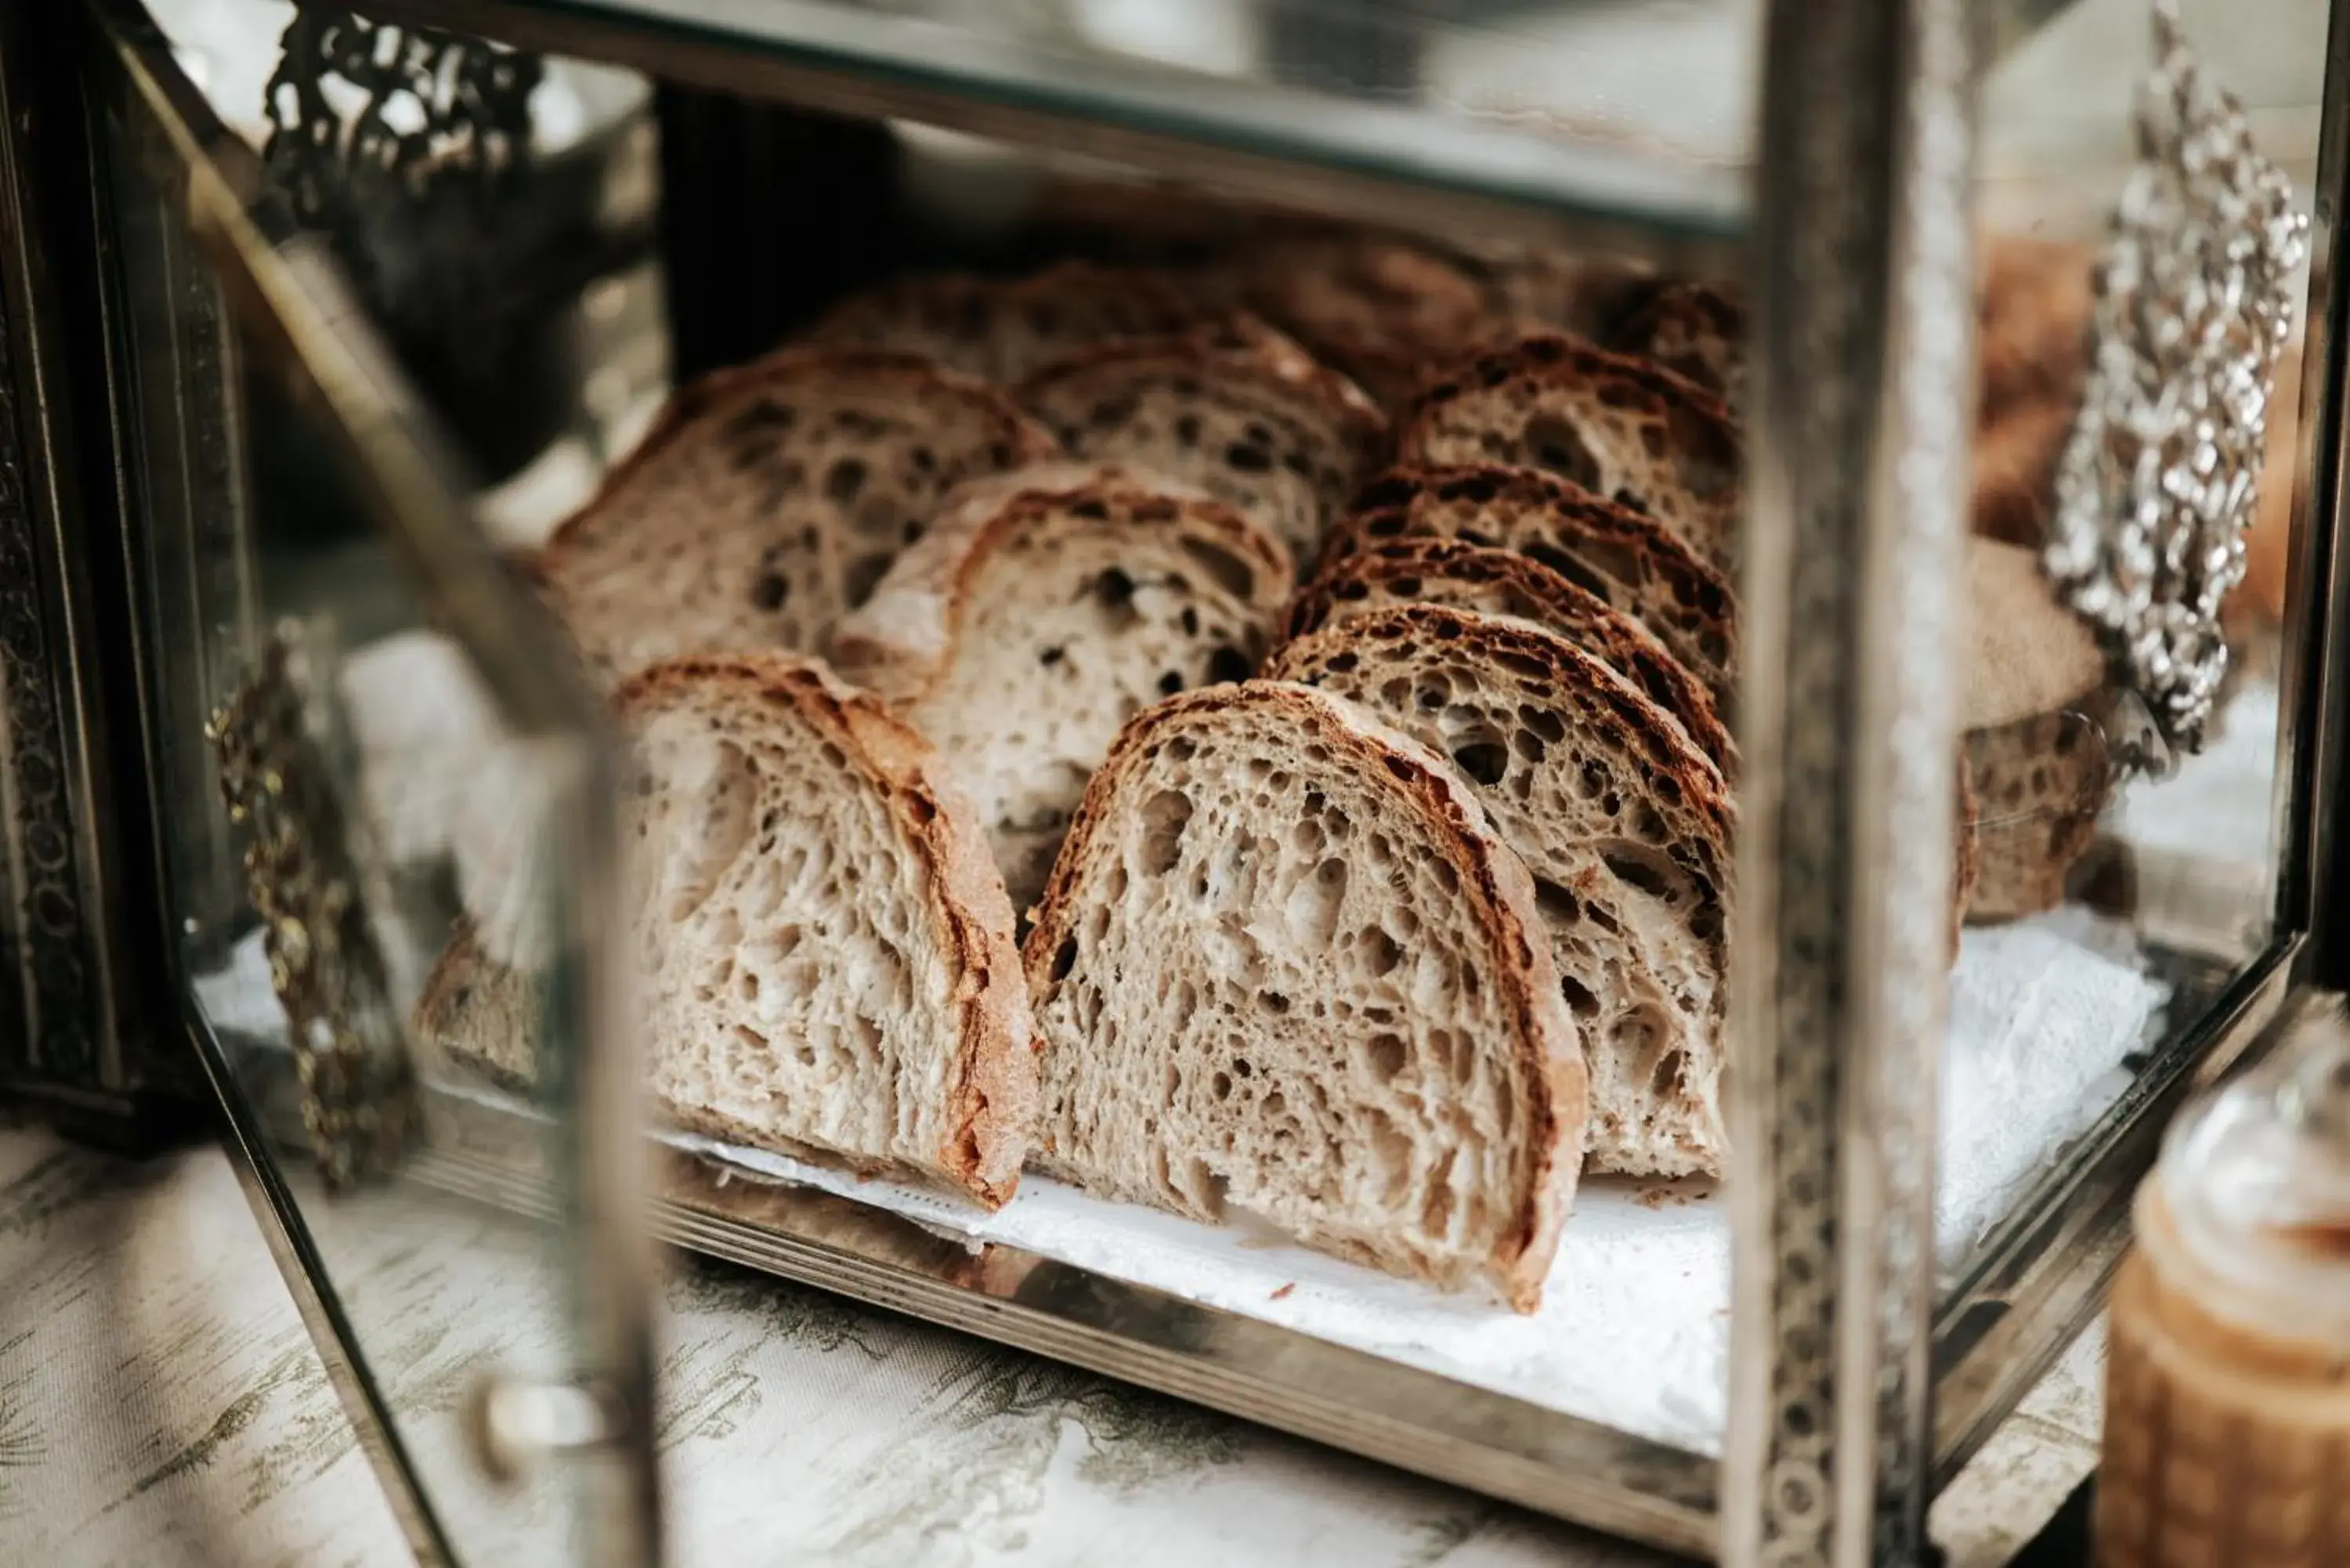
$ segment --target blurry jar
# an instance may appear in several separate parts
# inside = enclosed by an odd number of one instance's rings
[[[2102,1476],[2098,1480],[2095,1562],[2099,1568],[2338,1568],[2350,1564],[2350,1026],[2334,1019],[2310,1029],[2261,1067],[2191,1105],[2168,1132],[2160,1161],[2136,1198],[2137,1245],[2122,1267],[2111,1301]]]

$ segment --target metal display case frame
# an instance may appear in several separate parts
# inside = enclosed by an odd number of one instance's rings
[[[729,1188],[681,1156],[661,1165],[650,1227],[661,1240],[1074,1363],[1613,1532],[1746,1566],[1918,1562],[1927,1504],[2094,1313],[2126,1240],[2128,1199],[2168,1112],[2193,1088],[2255,1050],[2285,1012],[2350,980],[2349,848],[2336,811],[2350,729],[2350,567],[2340,547],[2345,280],[2335,262],[2350,148],[2350,4],[2333,8],[2319,153],[2293,564],[2280,692],[2292,747],[2279,774],[2275,935],[2097,1122],[2075,1159],[1979,1248],[1957,1291],[1938,1291],[1933,1269],[1935,1067],[1944,990],[1955,706],[1945,594],[1967,524],[1976,94],[1984,59],[2060,6],[1984,7],[1958,0],[1775,0],[1767,7],[1759,160],[1750,184],[1698,180],[1659,201],[1575,202],[1575,189],[1644,192],[1646,173],[1567,149],[1514,181],[1455,178],[1523,147],[1466,136],[1409,161],[1371,119],[1364,140],[1291,126],[1289,142],[1202,134],[1213,97],[1102,118],[973,64],[962,73],[892,53],[886,13],[780,2],[734,36],[686,25],[689,4],[378,0],[370,16],[480,36],[519,49],[626,63],[706,102],[765,99],[1075,151],[1336,213],[1631,248],[1676,262],[1735,260],[1753,285],[1740,882],[1731,1417],[1719,1462],[1264,1323],[1001,1246],[975,1254],[888,1213],[811,1190]],[[171,827],[146,782],[140,681],[107,659],[93,627],[129,630],[147,496],[127,474],[128,388],[108,295],[110,212],[81,117],[99,99],[132,106],[168,155],[159,174],[228,301],[283,375],[328,407],[445,624],[506,680],[509,715],[583,734],[596,722],[527,636],[531,620],[460,517],[441,441],[251,152],[223,130],[135,0],[0,10],[0,215],[7,356],[0,386],[0,551],[40,555],[50,711],[24,685],[29,649],[7,644],[9,759],[22,774],[27,741],[112,760],[68,770],[86,860],[76,942],[112,962],[172,972],[135,910],[169,908],[152,842]],[[645,1303],[650,1264],[636,1241],[634,1059],[607,1015],[586,1051],[572,1168],[516,1177],[484,1156],[423,1155],[419,1178],[516,1205],[579,1204],[592,1364],[616,1414],[600,1441],[606,1561],[650,1562],[659,1550]],[[224,1084],[239,1144],[292,1281],[317,1270],[265,1136]],[[378,1444],[386,1479],[421,1540],[439,1530],[392,1442]],[[50,807],[18,788],[1,824],[19,851]],[[0,633],[22,626],[21,586],[0,580]],[[192,1010],[196,1054],[220,1078],[220,1044]],[[65,474],[80,484],[78,539],[58,500]],[[328,1348],[350,1332],[323,1311],[313,1322]],[[353,1377],[362,1425],[390,1425]],[[90,1018],[102,1055],[127,1026]]]

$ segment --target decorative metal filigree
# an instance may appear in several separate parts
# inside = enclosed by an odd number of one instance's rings
[[[305,8],[287,26],[265,101],[272,130],[265,148],[265,162],[305,223],[335,234],[362,290],[380,306],[407,320],[431,321],[438,312],[478,306],[502,204],[531,154],[529,99],[545,73],[539,57],[440,30],[380,24],[350,14]]]
[[[2098,275],[2088,389],[2057,473],[2055,520],[2045,568],[2074,607],[2098,628],[2118,680],[2141,694],[2172,754],[2199,749],[2229,657],[2219,622],[2220,604],[2245,573],[2243,535],[2253,514],[2276,363],[2292,328],[2287,284],[2305,255],[2307,219],[2292,209],[2289,182],[2254,149],[2241,106],[2209,79],[2179,30],[2174,0],[2158,0],[2152,11],[2156,64],[2141,88],[2137,112],[2139,160],[2122,196]],[[2132,758],[2141,769],[2159,766],[2160,749]]]
[[[267,641],[256,673],[215,712],[205,730],[218,758],[221,787],[230,818],[246,831],[244,863],[249,898],[262,918],[274,988],[286,1012],[302,1089],[305,1129],[330,1189],[387,1173],[397,1164],[419,1125],[411,1064],[369,910],[368,877],[334,781],[330,721],[312,694],[323,690],[311,639],[298,624],[286,623]]]

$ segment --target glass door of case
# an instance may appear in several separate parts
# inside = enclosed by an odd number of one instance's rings
[[[100,2],[76,17],[91,181],[109,259],[112,392],[144,736],[165,905],[186,1022],[227,1110],[282,1263],[425,1560],[536,1563],[653,1561],[643,1259],[631,1198],[633,1070],[607,1055],[604,936],[581,915],[604,909],[613,842],[608,749],[584,696],[462,510],[464,485],[363,319],[345,270],[296,223],[251,148],[220,125],[142,8]],[[489,991],[507,1028],[478,1053],[420,1054],[420,1020]],[[532,1114],[484,1121],[473,1101],[489,1083],[522,1089]],[[484,1203],[484,1169],[513,1191]]]

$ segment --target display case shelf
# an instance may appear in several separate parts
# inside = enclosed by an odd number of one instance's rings
[[[273,887],[243,877],[207,729],[298,631],[321,651],[308,693],[385,926],[385,990],[405,1004],[481,915],[456,837],[489,820],[528,836],[503,867],[557,942],[500,1037],[534,1073],[486,1077],[406,1011],[424,1131],[394,1178],[537,1220],[550,1323],[577,1304],[583,1367],[567,1397],[611,1428],[592,1441],[622,1532],[657,1521],[634,1178],[657,1162],[648,1227],[660,1240],[1030,1349],[1675,1550],[1760,1560],[1846,1564],[1917,1546],[1927,1502],[2092,1312],[2126,1234],[2126,1198],[2169,1107],[2304,999],[2318,960],[2324,785],[2344,706],[2323,654],[2337,633],[2331,239],[2315,258],[2301,426],[2292,592],[2239,639],[2257,652],[2205,753],[2080,809],[2089,873],[1960,935],[1948,846],[2017,821],[1996,805],[1955,821],[1965,550],[1982,231],[2081,242],[2106,222],[2141,55],[2094,48],[2126,1],[1511,5],[780,0],[380,0],[364,12],[501,69],[536,50],[621,68],[608,119],[568,146],[556,224],[627,213],[545,304],[554,405],[488,487],[452,453],[483,412],[414,373],[432,335],[395,341],[363,288],[374,243],[430,264],[396,190],[329,243],[293,220],[251,119],[201,98],[184,66],[214,45],[158,33],[137,0],[76,0],[121,295],[108,387],[135,639],[120,680],[142,695],[165,917],[197,1044],[268,1164],[320,1155],[315,1029],[290,1029]],[[1268,1240],[1027,1179],[1000,1211],[639,1121],[640,1063],[665,1043],[622,1008],[625,891],[598,880],[633,808],[611,715],[478,524],[525,557],[626,452],[668,380],[761,355],[857,290],[926,270],[991,279],[1071,258],[1228,286],[1254,244],[1339,235],[1500,290],[1503,257],[1653,288],[1656,272],[1746,292],[1738,514],[1737,835],[1727,1171],[1710,1186],[1591,1176],[1537,1312],[1520,1314]],[[1174,256],[1064,220],[1139,190],[1232,222],[1231,253]],[[2078,370],[2089,251],[2079,247],[2028,344],[2057,381]],[[2310,122],[2349,39],[2255,82],[2270,127]],[[459,1558],[475,1488],[446,1469],[404,1479]],[[364,1208],[312,1181],[283,1222],[330,1242]],[[393,1314],[355,1278],[344,1334],[359,1362]],[[471,192],[480,228],[520,227],[527,178]],[[2112,681],[2093,649],[2091,676],[2050,711],[2078,728]],[[1482,326],[1522,333],[1535,312],[1512,295]],[[215,13],[280,26],[284,8],[234,0]],[[491,290],[476,327],[512,325]]]

